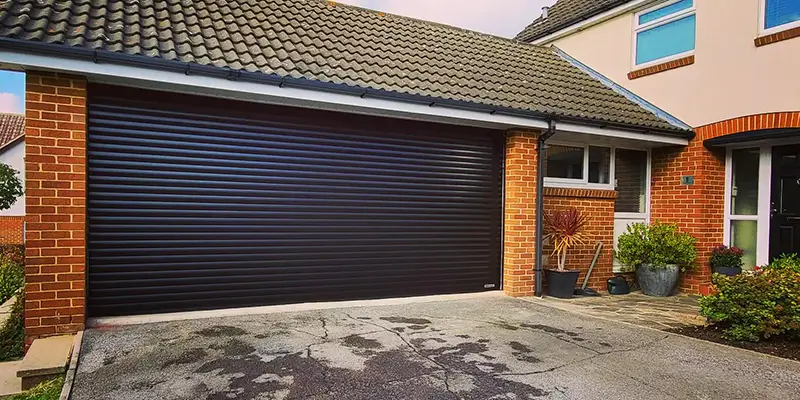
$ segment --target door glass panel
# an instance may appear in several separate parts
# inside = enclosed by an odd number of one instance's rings
[[[545,177],[558,178],[583,179],[584,151],[584,147],[579,147],[556,145],[548,145],[546,149]]]
[[[734,246],[743,250],[744,252],[743,260],[745,269],[752,270],[756,264],[757,234],[757,221],[733,220],[735,221],[731,221],[731,241],[730,246]]]
[[[800,177],[781,177],[780,198],[780,214],[786,214],[796,215],[800,214]]]
[[[759,165],[760,149],[746,149],[734,150],[732,153],[732,172],[731,205],[732,215],[757,215],[758,209]]]
[[[620,149],[616,149],[615,154],[615,187],[618,193],[618,197],[615,203],[615,212],[638,213],[647,213],[646,194],[647,152],[643,151]]]
[[[604,147],[597,147],[589,146],[589,183],[609,184],[610,180],[610,169],[611,149]]]

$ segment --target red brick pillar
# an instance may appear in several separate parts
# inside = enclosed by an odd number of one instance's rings
[[[712,247],[723,243],[725,162],[724,150],[712,151],[703,146],[703,140],[708,139],[699,131],[697,136],[687,147],[658,149],[653,151],[652,190],[652,220],[677,223],[681,229],[689,233],[697,239],[698,257],[695,269],[684,274],[681,281],[681,290],[685,292],[707,294],[709,289],[711,273],[708,263]],[[684,185],[681,181],[682,176],[694,176],[694,184]]]
[[[517,297],[534,295],[535,235],[537,156],[537,139],[539,132],[521,131],[509,131],[506,136],[505,175],[504,239],[503,286],[505,294]]]
[[[83,77],[45,72],[29,71],[27,75],[26,98],[26,147],[25,151],[26,173],[26,214],[25,323],[26,339],[28,344],[38,337],[75,332],[83,329],[85,321],[85,239],[86,189],[86,81]]]

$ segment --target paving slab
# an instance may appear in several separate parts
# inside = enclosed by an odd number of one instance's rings
[[[6,398],[7,396],[21,392],[21,378],[16,377],[16,373],[22,361],[16,361],[0,362],[0,398]]]
[[[488,297],[418,304],[347,308],[107,327],[86,330],[71,399],[75,400],[124,399],[300,399],[329,400],[468,399],[715,399],[794,398],[800,391],[800,363],[630,325],[616,323],[500,295]]]
[[[692,295],[682,295],[666,297],[655,297],[647,296],[638,291],[627,295],[605,295],[594,297],[577,297],[570,299],[561,299],[552,297],[536,298],[528,298],[524,300],[545,304],[549,306],[572,312],[605,319],[633,324],[650,328],[665,330],[688,325],[703,325],[707,322],[699,313],[699,297]]]

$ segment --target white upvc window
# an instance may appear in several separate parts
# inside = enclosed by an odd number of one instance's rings
[[[759,24],[761,35],[767,35],[796,27],[800,27],[800,0],[760,0],[760,9]]]
[[[696,12],[694,0],[670,0],[639,12],[634,15],[633,68],[641,68],[688,56],[694,53],[696,38]]]
[[[545,154],[545,185],[550,187],[591,188],[613,190],[614,149],[609,146],[596,146],[585,144],[574,144],[562,142],[547,143]]]

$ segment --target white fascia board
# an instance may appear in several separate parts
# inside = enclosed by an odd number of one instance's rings
[[[0,50],[0,64],[9,64],[34,69],[67,72],[86,76],[93,82],[232,99],[244,101],[388,117],[497,129],[511,129],[516,128],[545,130],[548,126],[547,120],[477,112],[473,111],[373,98],[290,87],[282,87],[260,83],[239,81],[138,67],[40,55],[16,51]],[[653,146],[664,145],[687,144],[689,140],[652,133],[646,134],[612,128],[603,128],[580,124],[558,122],[558,130],[593,135],[646,142]]]
[[[650,3],[656,2],[658,0],[635,0],[589,18],[581,22],[572,25],[543,37],[535,40],[531,43],[539,45],[546,45],[554,41],[564,37],[586,29],[592,26],[626,13],[630,12]]]
[[[39,55],[14,51],[0,50],[0,64],[18,65],[26,68],[67,72],[86,76],[93,82],[210,96],[262,103],[380,116],[498,129],[525,128],[546,129],[549,124],[544,120],[486,113],[373,98],[290,87],[282,87],[260,83],[238,81],[130,66]]]
[[[690,143],[688,138],[684,138],[669,136],[656,135],[651,133],[639,133],[609,128],[595,127],[569,123],[563,123],[559,122],[557,125],[557,132],[569,132],[597,136],[610,139],[621,139],[646,143],[656,146],[664,146],[677,145],[686,146]]]

